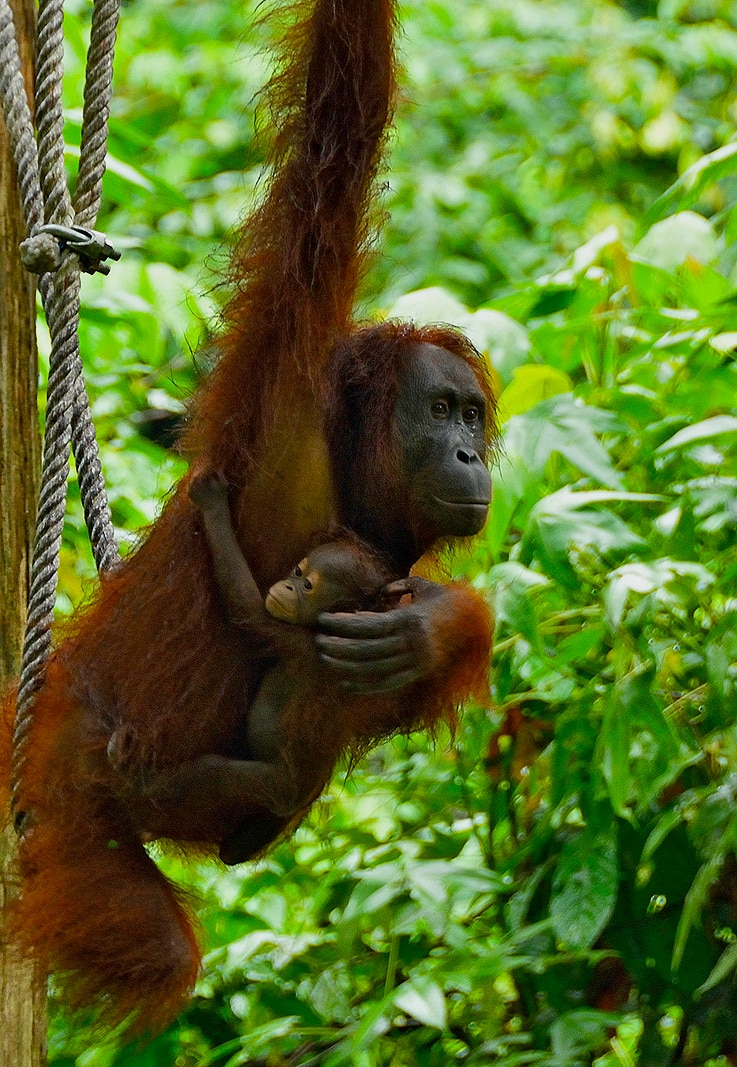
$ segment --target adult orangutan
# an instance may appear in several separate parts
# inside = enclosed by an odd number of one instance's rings
[[[358,329],[351,317],[356,287],[364,268],[374,179],[392,109],[394,0],[301,0],[271,88],[273,173],[265,198],[244,227],[231,264],[235,293],[226,311],[218,363],[195,402],[183,444],[196,469],[213,471],[230,486],[230,506],[239,544],[261,594],[339,523],[383,554],[391,581],[405,579],[419,558],[451,539],[477,534],[485,521],[491,490],[485,459],[494,431],[493,402],[481,359],[468,341],[453,330],[387,323]],[[138,547],[117,570],[102,577],[96,599],[75,616],[53,653],[44,689],[37,696],[18,806],[23,888],[15,919],[19,942],[47,968],[61,974],[72,1006],[93,1005],[110,1021],[149,1031],[165,1025],[183,1006],[197,974],[200,956],[189,916],[176,890],[147,855],[143,842],[160,837],[222,852],[231,863],[245,858],[285,826],[252,790],[246,716],[275,660],[255,641],[252,648],[221,602],[200,513],[188,495],[188,474]],[[381,737],[432,725],[472,693],[483,693],[492,631],[486,606],[468,588],[419,583],[411,602],[380,612],[321,615],[317,644],[324,668],[335,680],[342,734],[328,764],[317,759],[314,781],[301,786],[310,796],[322,787],[342,747],[358,753]],[[314,750],[326,726],[305,709],[294,729],[305,752]]]

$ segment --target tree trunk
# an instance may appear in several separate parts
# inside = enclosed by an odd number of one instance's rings
[[[4,123],[0,117],[0,691],[4,691],[19,671],[28,588],[40,453],[37,410],[37,367],[35,329],[35,284],[21,264],[17,247],[25,235],[13,163]],[[0,942],[0,1067],[38,1067],[45,1062],[46,1036],[45,1013],[45,981],[30,965],[13,957],[11,947]],[[15,836],[4,815],[0,814],[0,870],[0,914],[18,886]],[[35,8],[32,0],[11,0],[26,80],[32,83],[32,58],[35,35]]]

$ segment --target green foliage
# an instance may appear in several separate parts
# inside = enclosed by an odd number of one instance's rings
[[[715,1064],[735,1049],[737,765],[737,622],[736,197],[737,37],[733,7],[724,0],[494,2],[406,2],[402,4],[410,100],[402,106],[387,203],[393,215],[366,301],[397,314],[458,322],[488,355],[498,382],[503,439],[495,464],[493,514],[477,550],[450,563],[490,595],[497,615],[492,708],[469,709],[453,745],[404,738],[375,752],[347,778],[339,776],[306,825],[257,867],[229,871],[168,867],[200,892],[209,963],[191,1007],[172,1029],[144,1049],[102,1046],[55,1014],[50,1063],[94,1067],[276,1064],[374,1067],[433,1066],[455,1061],[502,1067]],[[251,195],[260,158],[246,114],[265,73],[242,4],[133,0],[124,9],[105,226],[127,254],[108,279],[86,282],[82,340],[117,525],[129,531],[148,521],[182,464],[155,442],[158,413],[177,419],[196,381],[189,356],[220,301],[204,262]],[[76,600],[89,569],[78,506],[72,508],[62,557],[64,601]],[[74,146],[83,18],[69,21],[69,143]]]
[[[692,204],[712,215],[729,211],[728,186],[717,186],[714,179],[735,174],[731,158],[735,116],[734,58],[737,53],[733,5],[715,2],[646,4],[647,18],[631,18],[632,5],[603,2],[576,4],[566,0],[495,0],[494,4],[467,0],[452,4],[407,0],[402,6],[406,22],[405,58],[411,99],[402,111],[397,148],[392,157],[390,255],[379,268],[379,277],[392,294],[435,284],[448,284],[472,305],[486,304],[492,291],[517,284],[552,269],[588,237],[615,223],[628,241],[638,234],[640,218],[679,172],[693,166],[707,170],[682,176]],[[394,258],[395,234],[406,251]],[[667,215],[684,189],[672,193]]]

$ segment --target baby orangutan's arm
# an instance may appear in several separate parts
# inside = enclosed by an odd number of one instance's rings
[[[237,624],[259,615],[263,605],[263,599],[237,540],[230,510],[227,484],[219,475],[206,471],[194,474],[188,489],[189,497],[200,511],[214,569],[217,588],[230,621]]]

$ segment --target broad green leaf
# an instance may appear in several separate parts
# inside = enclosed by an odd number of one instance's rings
[[[689,258],[705,264],[715,260],[718,250],[717,242],[711,224],[702,216],[690,211],[684,211],[654,224],[633,250],[633,258],[640,258],[667,271],[674,272]]]
[[[310,991],[310,1002],[320,1016],[330,1021],[343,1021],[348,1017],[350,1010],[351,982],[347,964],[340,959],[336,964],[321,971]]]
[[[523,526],[526,520],[526,512],[532,502],[537,498],[535,477],[521,461],[504,450],[499,457],[492,474],[494,488],[491,513],[483,534],[484,543],[488,546],[491,558],[496,560],[512,525]]]
[[[550,501],[555,498],[562,501],[566,500],[570,507],[579,508],[592,504],[623,501],[640,503],[651,502],[659,502],[668,499],[659,494],[630,492],[613,490],[572,490],[565,488],[545,498]]]
[[[633,258],[629,263],[635,291],[641,300],[654,307],[662,303],[674,285],[674,278],[671,272],[650,262]]]
[[[510,465],[521,464],[528,478],[542,478],[551,457],[556,453],[563,455],[574,467],[599,483],[618,490],[624,485],[622,475],[614,467],[608,452],[596,436],[606,434],[617,435],[625,432],[625,427],[615,414],[579,402],[570,394],[563,394],[540,402],[533,408],[523,414],[511,417],[505,426],[504,443],[505,452]]]
[[[737,331],[726,331],[711,337],[710,342],[711,346],[719,353],[724,354],[734,351],[737,347]]]
[[[645,224],[649,225],[669,214],[676,205],[682,209],[697,203],[706,187],[710,184],[737,172],[737,142],[733,141],[704,156],[685,171],[652,205],[644,217]]]
[[[684,578],[692,585],[704,589],[713,583],[713,577],[704,565],[665,558],[648,562],[624,564],[611,572],[609,582],[602,593],[610,624],[615,631],[622,623],[627,605],[636,598],[632,595],[640,596],[652,594],[658,603],[679,606],[679,595],[668,587],[678,579]]]
[[[394,996],[394,1003],[399,1009],[427,1026],[442,1030],[447,1028],[447,1012],[445,996],[441,987],[432,979],[428,976],[416,975],[399,987]]]
[[[227,1060],[228,1067],[240,1067],[244,1062],[244,1056],[262,1052],[266,1053],[280,1037],[291,1037],[301,1024],[301,1019],[294,1015],[288,1015],[281,1019],[273,1019],[260,1026],[254,1028],[249,1034],[249,1053],[242,1052]],[[230,1049],[242,1048],[244,1041],[240,1037],[237,1041],[227,1042],[222,1047],[214,1049],[211,1055],[206,1056],[197,1067],[207,1067],[211,1064],[219,1064],[222,1060],[222,1055]],[[156,1067],[164,1067],[164,1063],[160,1060]],[[137,1060],[133,1063],[137,1066]]]
[[[601,933],[612,915],[616,901],[618,878],[616,846],[616,830],[614,823],[609,830],[593,833],[588,830],[567,842],[560,855],[553,880],[550,913],[556,937],[566,944],[578,948],[590,947]]]
[[[348,921],[359,916],[366,916],[382,910],[403,892],[401,872],[396,868],[391,872],[391,876],[386,882],[382,881],[378,871],[370,871],[356,886],[342,916],[342,921]]]
[[[705,648],[705,664],[708,678],[716,694],[729,706],[731,697],[733,696],[737,680],[735,676],[735,664],[737,664],[737,633],[733,630],[727,629],[721,633],[715,633],[708,641]],[[729,615],[724,621],[729,622]]]
[[[556,573],[559,578],[574,580],[572,569],[568,557],[570,549],[590,548],[603,555],[639,549],[645,542],[635,531],[610,511],[603,509],[594,510],[586,507],[590,494],[563,489],[546,497],[531,509],[522,543],[523,553],[528,557],[536,550],[549,573]],[[617,499],[619,494],[614,493],[608,499]],[[597,503],[598,494],[592,498]]]
[[[642,811],[683,773],[685,768],[699,759],[699,753],[681,742],[672,723],[664,712],[661,698],[653,693],[654,669],[638,673],[631,671],[616,681],[606,694],[604,718],[597,748],[598,756],[614,811],[626,818],[631,818],[633,805],[636,811]]]
[[[713,438],[725,434],[737,433],[737,417],[729,415],[718,415],[684,428],[676,433],[657,448],[656,452],[661,453],[688,446],[695,442]]]
[[[190,200],[176,186],[140,169],[133,167],[109,152],[106,161],[106,168],[113,180],[107,179],[106,185],[110,194],[112,187],[121,186],[125,183],[154,194],[159,198],[162,206],[174,207],[187,210],[191,208]],[[79,147],[67,145],[65,149],[65,156],[77,160],[80,154]],[[122,189],[116,188],[116,194],[121,195]]]
[[[557,395],[570,392],[571,382],[568,376],[560,371],[544,365],[525,365],[514,369],[512,382],[504,390],[499,399],[499,408],[500,418],[503,423],[511,416],[524,413],[542,401]]]
[[[504,623],[513,631],[518,632],[528,640],[532,646],[540,650],[539,619],[531,598],[532,590],[547,586],[550,582],[547,577],[525,567],[519,563],[510,561],[493,567],[488,575],[488,586],[492,592],[492,601],[497,625]]]
[[[518,667],[519,677],[528,698],[554,704],[563,703],[571,697],[575,688],[575,680],[569,673],[555,669],[555,661],[543,651],[540,655],[535,649],[526,648],[522,646],[516,650],[515,656],[519,661]]]
[[[529,312],[531,318],[549,316],[566,309],[575,301],[577,290],[573,287],[552,285],[542,289],[538,298]]]
[[[725,529],[732,530],[737,524],[737,478],[712,476],[688,481],[684,487],[693,502],[693,509],[699,528],[705,532],[712,533]]]
[[[513,969],[531,963],[530,955],[521,955],[511,939],[495,939],[489,939],[482,952],[471,956],[468,951],[472,944],[472,939],[458,948],[454,948],[439,961],[435,972],[441,978],[444,987],[469,995],[477,993],[482,984],[490,984],[510,973]]]
[[[553,1022],[550,1032],[553,1052],[561,1064],[572,1065],[577,1062],[590,1062],[590,1054],[602,1051],[608,1044],[608,1034],[619,1021],[619,1015],[607,1013],[590,1008],[579,1008],[562,1014]]]
[[[531,570],[518,562],[508,561],[508,562],[496,565],[484,577],[483,587],[497,591],[512,588],[519,590],[525,590],[548,585],[548,580],[538,572]]]
[[[489,362],[499,376],[503,384],[507,385],[516,369],[528,361],[530,349],[530,342],[526,328],[514,319],[499,311],[483,308],[468,315],[463,325],[465,331],[477,348],[488,356]]]
[[[562,639],[556,649],[556,662],[560,665],[569,665],[582,664],[595,652],[599,651],[605,632],[605,628],[602,622],[597,619],[593,621],[585,620],[581,621],[581,629]]]
[[[600,261],[602,252],[606,249],[610,249],[614,245],[620,246],[620,236],[618,228],[614,225],[610,225],[595,235],[574,251],[573,256],[572,269],[574,274],[580,274]]]
[[[553,862],[552,858],[545,863],[539,865],[533,872],[530,877],[524,880],[517,891],[510,899],[506,908],[507,917],[510,929],[513,933],[522,929],[530,904],[542,881],[546,877]]]

